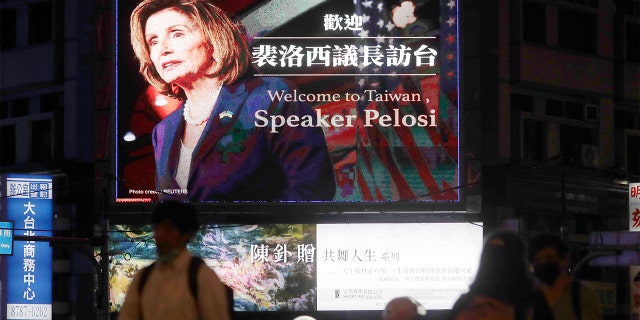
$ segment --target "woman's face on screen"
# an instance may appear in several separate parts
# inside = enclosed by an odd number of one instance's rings
[[[145,40],[150,53],[150,57],[158,73],[165,82],[174,83],[182,87],[188,87],[195,81],[210,73],[215,62],[213,58],[213,48],[207,41],[203,33],[194,22],[186,15],[172,8],[168,8],[153,14],[147,19],[145,27]]]

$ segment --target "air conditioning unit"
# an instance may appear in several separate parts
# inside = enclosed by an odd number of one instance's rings
[[[598,105],[590,104],[584,104],[583,113],[583,119],[586,121],[598,121],[599,117],[599,109]]]
[[[598,147],[594,145],[582,144],[580,151],[580,160],[582,165],[586,167],[599,167],[600,163]]]

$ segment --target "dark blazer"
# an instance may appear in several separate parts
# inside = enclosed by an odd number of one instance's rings
[[[152,136],[157,170],[157,189],[160,193],[160,199],[175,198],[193,201],[284,201],[333,200],[336,186],[333,168],[322,128],[318,127],[282,126],[277,133],[271,133],[271,126],[261,127],[256,126],[256,110],[267,110],[267,115],[298,116],[311,115],[315,118],[315,111],[306,103],[272,100],[266,90],[292,92],[293,85],[280,78],[248,76],[222,88],[209,120],[193,152],[186,196],[180,193],[175,177],[185,122],[182,116],[184,105],[168,116],[155,126]]]

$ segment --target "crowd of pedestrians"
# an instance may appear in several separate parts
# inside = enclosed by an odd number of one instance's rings
[[[587,283],[572,278],[569,272],[570,252],[568,245],[558,235],[545,233],[534,236],[528,242],[516,233],[509,231],[495,231],[486,236],[483,246],[478,269],[474,281],[470,284],[468,292],[462,294],[452,307],[448,319],[455,320],[598,320],[603,318],[598,298],[594,290]],[[411,304],[404,300],[392,299],[383,313],[383,320],[418,320],[427,318],[416,313],[416,304]]]

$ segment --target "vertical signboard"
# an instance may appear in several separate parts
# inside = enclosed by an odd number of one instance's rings
[[[640,231],[640,183],[629,183],[629,231]],[[631,308],[630,313],[635,320],[640,314],[640,266],[630,266],[630,277],[631,281],[630,288],[630,297],[631,299],[630,304]]]
[[[630,183],[629,186],[629,231],[640,231],[640,182],[636,183]]]
[[[638,182],[629,184],[629,231],[640,231],[640,182]],[[630,288],[631,303],[629,304],[631,307],[631,319],[637,319],[640,314],[640,266],[632,266],[629,268]]]
[[[15,241],[13,255],[6,258],[6,285],[4,293],[6,297],[6,319],[52,319],[52,249],[47,242],[25,241]],[[14,221],[14,236],[52,236],[52,177],[42,175],[18,175],[10,174],[2,177],[3,204],[2,210],[7,219]]]

